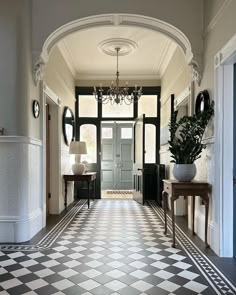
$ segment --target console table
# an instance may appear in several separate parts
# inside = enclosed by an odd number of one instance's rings
[[[97,172],[88,172],[81,175],[69,174],[64,174],[63,176],[65,183],[65,192],[64,201],[65,209],[67,206],[67,182],[70,181],[78,182],[83,181],[87,182],[88,198],[88,209],[90,205],[90,183],[93,182],[93,201],[95,197],[96,179]]]
[[[180,182],[176,180],[163,180],[164,188],[162,193],[163,201],[165,224],[165,234],[167,234],[167,218],[168,196],[168,194],[171,202],[171,216],[172,220],[173,240],[173,246],[175,249],[175,221],[174,206],[174,202],[181,196],[187,197],[188,196],[192,196],[192,231],[193,235],[195,234],[194,230],[195,210],[195,196],[200,196],[205,206],[205,244],[208,248],[207,238],[208,224],[209,202],[209,195],[211,187],[208,183],[204,182],[195,181],[187,182]]]

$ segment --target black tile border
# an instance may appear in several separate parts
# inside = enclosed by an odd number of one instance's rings
[[[50,248],[57,238],[74,218],[76,214],[80,211],[87,202],[87,200],[80,200],[80,201],[76,203],[60,221],[47,233],[45,235],[39,242],[33,245],[28,245],[21,243],[16,244],[12,244],[8,243],[0,245],[0,251],[41,251]]]
[[[223,294],[236,294],[236,285],[233,284],[219,269],[190,239],[181,229],[177,224],[176,227],[176,239],[179,244],[184,250],[188,256],[216,293],[220,295]],[[153,201],[148,201],[148,203],[164,224],[164,210],[160,207]],[[171,219],[167,214],[167,220],[168,232],[172,233]]]

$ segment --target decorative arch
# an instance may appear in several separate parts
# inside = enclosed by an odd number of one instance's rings
[[[99,15],[82,18],[68,23],[60,27],[51,34],[49,36],[46,40],[43,46],[42,51],[39,57],[34,60],[34,78],[36,85],[43,77],[43,73],[44,67],[48,61],[50,52],[55,45],[63,38],[69,34],[78,31],[96,27],[109,26],[128,26],[144,28],[152,30],[163,34],[169,38],[177,44],[182,49],[187,63],[191,66],[192,78],[193,80],[197,81],[199,86],[201,79],[201,74],[200,69],[201,61],[199,57],[194,57],[191,45],[189,40],[184,33],[177,28],[172,25],[161,20],[150,17],[140,15],[128,14],[103,14]]]

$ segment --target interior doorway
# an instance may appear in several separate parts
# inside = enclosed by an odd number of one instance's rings
[[[133,122],[113,122],[102,122],[101,125],[101,181],[102,197],[106,197],[108,193],[110,198],[112,194],[118,194],[117,198],[118,197],[126,197],[125,196],[130,197],[132,193],[133,185],[133,178],[132,174],[133,170]]]
[[[63,199],[59,197],[63,195],[62,191],[61,180],[61,123],[60,125],[61,115],[60,100],[58,96],[44,83],[42,84],[41,123],[43,143],[43,151],[42,174],[42,182],[44,222],[45,227],[47,222],[50,222],[49,217],[54,214],[58,215],[64,207]]]

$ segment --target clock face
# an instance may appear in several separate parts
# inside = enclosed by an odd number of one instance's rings
[[[38,101],[36,100],[34,100],[33,103],[33,114],[35,118],[38,118],[40,113],[40,106]]]

